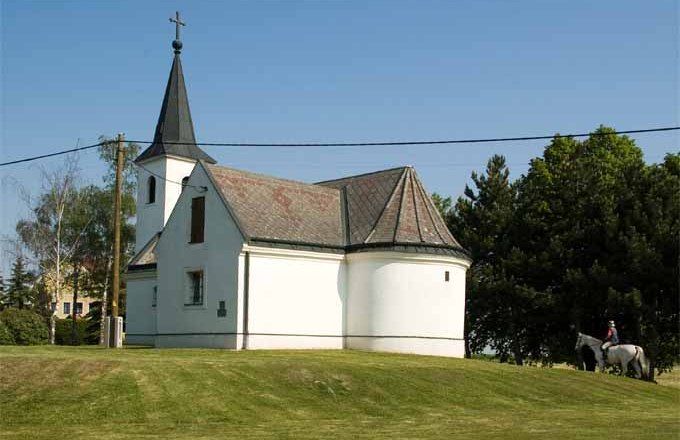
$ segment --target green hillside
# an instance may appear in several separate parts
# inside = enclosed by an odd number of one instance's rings
[[[415,439],[454,438],[600,438],[678,438],[680,434],[680,387],[646,383],[626,378],[561,369],[523,368],[483,361],[345,351],[250,351],[126,349],[115,351],[93,348],[48,347],[0,347],[0,438],[60,439],[69,438],[234,438],[314,439],[319,438],[410,438]]]

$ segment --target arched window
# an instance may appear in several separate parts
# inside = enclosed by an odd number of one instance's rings
[[[148,191],[147,202],[149,204],[155,203],[156,189],[156,181],[154,176],[150,176],[148,179],[147,186]]]
[[[184,190],[187,185],[189,178],[189,176],[187,176],[183,178],[181,182],[182,187],[182,191]]]

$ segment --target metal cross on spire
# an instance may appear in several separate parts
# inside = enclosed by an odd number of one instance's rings
[[[175,50],[175,53],[179,54],[182,48],[182,44],[180,40],[180,26],[185,26],[186,24],[181,19],[179,11],[176,11],[176,15],[175,18],[169,18],[169,22],[174,22],[176,26],[176,39],[173,41],[172,46]]]

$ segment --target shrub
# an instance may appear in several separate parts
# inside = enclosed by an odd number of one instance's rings
[[[55,344],[60,345],[80,345],[87,344],[90,338],[89,337],[88,327],[90,323],[88,319],[78,319],[76,322],[76,328],[77,332],[75,341],[73,340],[72,333],[72,318],[67,318],[65,319],[57,320],[55,324]]]
[[[48,328],[43,318],[35,312],[26,309],[8,308],[3,311],[0,315],[0,321],[2,321],[9,331],[17,345],[33,345],[46,344],[48,341]]]
[[[7,327],[1,320],[0,323],[0,345],[16,345],[16,342],[11,332]]]

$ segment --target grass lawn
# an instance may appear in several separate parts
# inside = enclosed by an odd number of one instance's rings
[[[484,361],[346,351],[250,351],[125,349],[116,351],[90,347],[42,347],[0,347],[0,438],[54,439],[77,438],[117,439],[128,438],[182,438],[369,439],[392,438],[427,439],[443,438],[604,439],[676,439],[680,437],[680,390],[676,374],[661,377],[658,385],[621,377],[562,369],[523,368]]]

